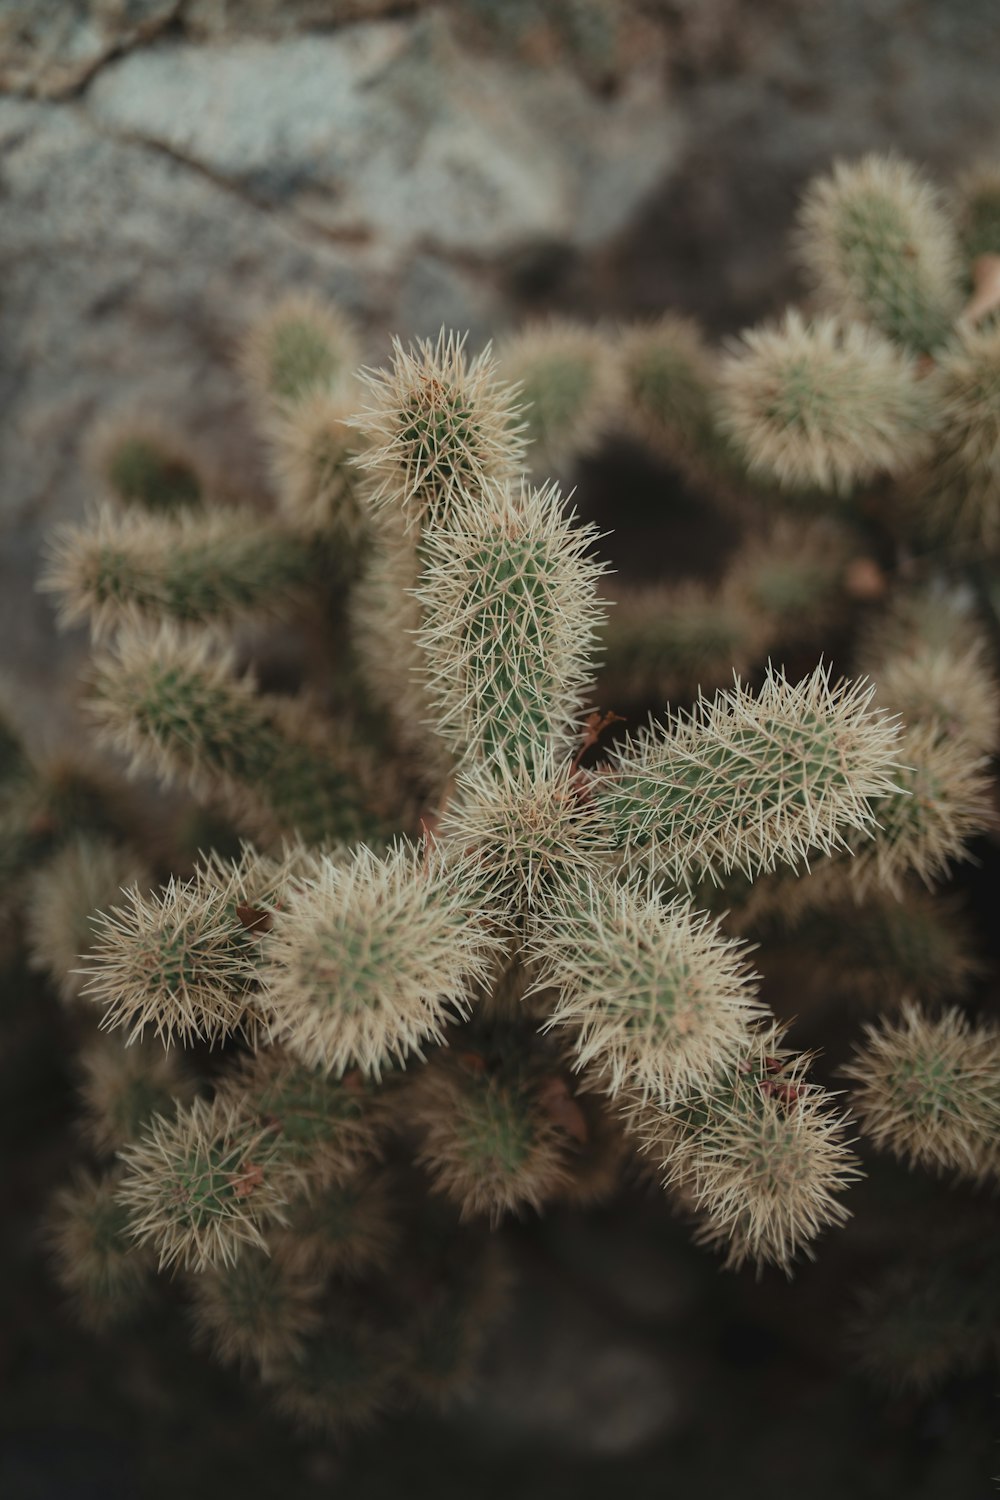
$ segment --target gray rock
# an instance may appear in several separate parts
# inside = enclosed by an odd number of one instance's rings
[[[330,27],[377,16],[387,12],[398,13],[421,6],[421,0],[185,0],[181,17],[184,33],[197,39],[226,38],[251,34],[275,37],[289,35],[311,27]]]
[[[599,98],[568,68],[527,69],[511,61],[474,54],[457,43],[444,16],[432,13],[416,19],[350,26],[328,36],[298,37],[276,45],[256,40],[214,46],[165,45],[126,57],[105,69],[88,94],[87,110],[104,127],[154,141],[279,210],[295,214],[333,238],[368,244],[377,256],[399,262],[423,250],[493,262],[541,242],[596,245],[620,231],[672,164],[679,140],[674,118],[655,75],[639,70],[614,98]]]
[[[181,0],[0,0],[0,90],[50,98],[62,97],[79,89],[109,56],[150,39],[177,15]]]

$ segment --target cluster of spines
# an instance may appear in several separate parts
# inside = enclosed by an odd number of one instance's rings
[[[884,961],[890,965],[891,938],[905,936],[907,911],[920,884],[931,891],[945,879],[952,865],[968,857],[969,840],[991,828],[994,819],[989,755],[996,743],[1000,702],[979,623],[960,598],[943,591],[902,591],[866,633],[859,664],[873,679],[877,706],[902,723],[896,751],[895,787],[878,801],[876,838],[849,836],[847,849],[811,862],[808,872],[794,880],[781,871],[735,893],[725,893],[745,924],[798,928],[803,943],[811,931],[820,943],[820,925],[865,904],[867,912],[859,918],[859,950],[865,946],[865,923],[885,936]],[[948,914],[936,908],[928,939],[937,930],[943,941],[935,950],[959,985],[969,968],[955,962]],[[895,904],[892,932],[877,910]],[[929,975],[893,986],[897,993],[920,986]],[[903,956],[914,951],[908,938]]]
[[[128,1214],[128,1232],[139,1245],[156,1248],[160,1270],[177,1265],[199,1271],[211,1265],[233,1266],[245,1247],[265,1248],[264,1226],[284,1220],[286,1204],[294,1191],[296,1174],[283,1160],[275,1128],[261,1124],[223,1096],[211,1102],[198,1096],[187,1108],[154,1117],[142,1136],[122,1150],[123,1177],[116,1198]]]
[[[455,863],[472,890],[479,892],[499,924],[518,923],[522,914],[543,902],[546,892],[576,881],[591,863],[606,861],[614,852],[610,827],[589,795],[587,778],[580,775],[571,760],[550,754],[532,761],[500,762],[495,766],[473,764],[456,774],[454,790],[441,819],[437,836],[444,851]]]
[[[718,1067],[735,1064],[762,1012],[748,978],[746,961],[739,944],[721,934],[708,916],[694,913],[685,900],[664,901],[656,890],[633,886],[591,886],[588,903],[580,910],[580,893],[570,888],[554,900],[531,935],[529,947],[541,970],[538,982],[556,996],[546,1027],[560,1027],[567,1034],[576,1070],[592,1067],[603,1075],[612,1094],[629,1091],[665,1107],[679,1097],[710,1087]]]
[[[622,401],[620,364],[611,340],[598,329],[590,329],[566,319],[531,325],[499,345],[497,360],[506,377],[516,384],[524,411],[525,435],[530,445],[529,460],[533,473],[564,472],[572,462],[597,447]]]
[[[375,508],[392,508],[407,529],[446,521],[453,498],[475,491],[486,481],[516,478],[522,466],[524,447],[516,387],[500,379],[489,347],[471,360],[465,354],[464,339],[443,331],[436,342],[423,341],[408,349],[396,340],[390,369],[363,373],[368,403],[353,420],[363,437],[363,449],[357,460],[369,483],[368,500]]]
[[[468,905],[463,887],[441,863],[418,848],[400,843],[381,859],[363,846],[348,860],[321,859],[314,879],[302,883],[284,911],[276,912],[263,977],[272,1034],[311,1067],[340,1075],[353,1066],[378,1079],[382,1071],[442,1039],[445,1022],[467,1012],[469,989],[484,973],[494,940],[485,922]]]
[[[910,479],[909,497],[933,539],[954,540],[966,547],[986,547],[994,552],[1000,539],[1000,507],[996,501],[1000,479],[1000,329],[992,318],[980,326],[963,326],[936,358],[935,397],[939,418],[928,459]]]
[[[254,326],[244,344],[242,362],[248,385],[265,418],[284,413],[316,394],[334,392],[348,384],[360,360],[360,347],[357,335],[349,320],[335,307],[313,295],[297,293],[282,298]]]
[[[934,410],[931,395],[914,358],[869,327],[825,317],[808,324],[796,310],[790,310],[779,324],[747,331],[729,353],[720,372],[721,426],[744,459],[750,473],[765,476],[782,489],[847,492],[882,473],[897,474],[913,467],[926,451]]]
[[[196,1079],[176,1050],[165,1048],[154,1035],[126,1047],[98,1035],[81,1050],[79,1094],[82,1107],[81,1132],[97,1158],[110,1158],[134,1141],[157,1114],[169,1117],[178,1106],[185,1107],[192,1102],[197,1088]]]
[[[623,330],[617,352],[621,367],[621,411],[618,418],[623,428],[679,469],[694,485],[723,492],[740,485],[738,462],[717,420],[718,363],[693,322],[669,313],[657,321]]]
[[[206,483],[197,460],[174,435],[148,420],[122,418],[99,431],[93,446],[92,465],[105,494],[123,508],[136,507],[149,514],[167,515],[200,507],[206,493]]]
[[[16,718],[5,703],[0,710],[0,867],[0,938],[4,943],[16,933],[25,940],[29,965],[49,977],[64,1000],[72,1001],[79,992],[78,960],[94,941],[94,911],[114,901],[126,882],[152,879],[134,845],[137,810],[119,784],[78,751],[48,756],[31,753],[13,727]]]
[[[975,1025],[953,1006],[934,1016],[907,1002],[899,1015],[868,1027],[864,1044],[844,1071],[853,1082],[852,1102],[867,1136],[880,1148],[890,1150],[909,1164],[979,1180],[1000,1176],[1000,1033],[994,1025]]]
[[[861,658],[862,667],[876,680],[878,701],[897,715],[908,728],[931,727],[939,739],[965,743],[971,751],[986,756],[992,753],[1000,740],[1000,691],[990,662],[986,639],[978,619],[953,596],[922,591],[900,595],[868,635]]]
[[[192,1310],[194,1325],[222,1362],[257,1368],[265,1381],[275,1367],[300,1355],[307,1337],[317,1331],[321,1322],[320,1299],[322,1283],[318,1278],[291,1268],[281,1257],[262,1247],[244,1251],[233,1265],[220,1268],[209,1267],[191,1278]]]
[[[420,1161],[427,1167],[434,1187],[453,1201],[465,1219],[485,1215],[495,1226],[505,1214],[529,1207],[539,1210],[570,1183],[572,1176],[572,1136],[565,1121],[551,1105],[553,1089],[561,1096],[565,1091],[551,1060],[513,1033],[509,1031],[479,1047],[455,1045],[435,1058],[420,1081],[414,1105],[414,1119],[422,1138]]]
[[[150,888],[154,882],[136,855],[126,847],[100,834],[74,832],[33,872],[27,890],[25,909],[26,938],[31,966],[49,976],[63,999],[70,1002],[79,996],[87,978],[80,965],[96,941],[102,923],[96,915],[118,905],[124,888]]]
[[[989,757],[997,741],[1000,706],[995,678],[988,665],[984,639],[974,620],[946,596],[918,593],[900,597],[868,639],[864,660],[877,683],[878,703],[901,717],[905,727],[900,744],[898,789],[880,808],[881,835],[870,848],[858,849],[851,873],[859,897],[874,886],[901,894],[911,873],[929,886],[940,880],[950,864],[964,857],[967,841],[990,825],[992,814]]]
[[[144,892],[134,885],[123,891],[124,900],[102,913],[83,973],[85,997],[102,1007],[102,1024],[106,1029],[123,1028],[130,1042],[149,1030],[166,1040],[219,1042],[230,1036],[254,1036],[264,1019],[257,996],[261,957],[260,928],[265,913],[258,903],[274,899],[282,887],[282,867],[248,850],[235,867],[209,861],[188,882],[172,879],[157,893]]]
[[[812,1254],[811,1243],[825,1227],[843,1223],[849,1213],[838,1195],[860,1172],[845,1136],[845,1116],[825,1089],[805,1077],[809,1059],[787,1053],[779,1029],[764,1025],[734,1064],[719,1069],[709,1088],[676,1101],[666,1112],[651,1112],[639,1097],[631,1100],[630,1125],[681,1207],[696,1215],[699,1241],[724,1251],[729,1266],[778,1264],[788,1270],[798,1253]]]
[[[90,1326],[99,1329],[134,1316],[148,1296],[152,1265],[149,1255],[137,1251],[131,1237],[128,1211],[118,1198],[120,1172],[101,1175],[79,1170],[74,1180],[59,1190],[53,1202],[47,1229],[56,1273],[61,1286],[72,1298],[79,1317]]]
[[[957,234],[939,192],[916,170],[902,159],[871,155],[856,163],[838,163],[830,174],[813,182],[805,195],[799,217],[798,246],[803,263],[813,279],[817,294],[825,305],[878,328],[889,337],[920,352],[932,351],[946,339],[961,309],[961,263]]]
[[[244,348],[243,368],[253,399],[263,421],[280,510],[292,525],[327,540],[326,557],[335,562],[342,577],[355,570],[366,543],[369,527],[356,464],[360,439],[349,423],[357,407],[358,391],[354,372],[360,358],[360,341],[348,319],[320,299],[295,293],[281,300],[254,329]]]

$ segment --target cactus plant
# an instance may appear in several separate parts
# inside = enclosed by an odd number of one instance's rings
[[[87,846],[31,832],[39,778],[11,741],[10,805],[25,844],[14,865],[41,864],[31,928],[35,958],[109,1036],[88,1042],[84,1121],[105,1173],[66,1192],[55,1210],[62,1279],[77,1286],[95,1320],[136,1306],[128,1243],[147,1287],[151,1259],[182,1277],[202,1336],[223,1360],[253,1367],[287,1413],[337,1431],[415,1393],[437,1401],[460,1385],[506,1279],[482,1232],[512,1216],[610,1195],[629,1160],[652,1173],[724,1265],[791,1268],[824,1229],[844,1223],[858,1166],[844,1109],[771,1013],[741,933],[825,946],[831,922],[851,954],[838,979],[868,1002],[948,998],[977,971],[951,908],[927,894],[990,819],[987,757],[996,743],[997,698],[983,626],[953,577],[903,577],[886,539],[916,548],[943,517],[918,498],[943,465],[979,498],[950,513],[957,566],[969,536],[989,537],[988,442],[996,404],[968,361],[990,357],[959,327],[961,257],[935,197],[908,168],[870,163],[812,191],[801,234],[826,309],[812,322],[796,311],[717,356],[679,319],[616,333],[548,325],[471,356],[457,335],[393,347],[387,367],[356,372],[358,339],[340,315],[297,296],[252,332],[244,362],[279,499],[267,515],[211,501],[205,483],[180,481],[172,446],[120,429],[117,456],[144,441],[143,466],[102,458],[109,503],[55,539],[45,587],[95,635],[89,711],[103,744],[223,814],[245,840],[153,885],[119,834]],[[745,522],[720,578],[606,598],[595,527],[579,522],[540,465],[571,469],[602,427],[636,435]],[[991,1129],[994,1033],[903,1009],[852,1067],[863,1129],[919,1163],[956,1165]],[[296,697],[259,689],[229,632],[258,617],[291,621],[318,597],[323,676]],[[82,965],[47,938],[55,890],[67,923],[101,904]],[[948,1054],[948,1121],[896,1084]],[[828,632],[855,637],[871,681],[844,682],[817,656]],[[647,730],[617,732],[617,706],[657,712]],[[799,675],[764,660],[790,645],[811,658]],[[944,438],[949,402],[960,402],[972,438]],[[407,1256],[423,1252],[424,1300],[408,1295]],[[130,1064],[109,1064],[119,1032]]]

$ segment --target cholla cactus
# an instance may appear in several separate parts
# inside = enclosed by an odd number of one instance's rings
[[[997,701],[985,646],[957,595],[926,584],[869,634],[870,681],[843,682],[816,655],[795,675],[763,660],[792,636],[806,654],[847,621],[873,574],[879,599],[890,587],[848,505],[834,518],[801,517],[801,505],[936,461],[937,377],[925,360],[946,341],[957,273],[935,224],[908,283],[871,281],[865,224],[826,275],[825,298],[849,285],[847,316],[809,324],[797,313],[719,360],[677,319],[615,335],[552,325],[471,357],[456,335],[393,350],[388,368],[355,374],[356,338],[340,318],[298,298],[279,307],[253,335],[245,362],[280,494],[275,515],[209,506],[205,486],[109,481],[113,503],[56,539],[47,581],[68,620],[89,619],[97,644],[88,706],[103,742],[165,781],[221,806],[252,842],[160,880],[63,849],[49,882],[66,871],[74,913],[91,890],[104,906],[85,960],[65,987],[133,1048],[134,1068],[90,1054],[85,1094],[90,1144],[119,1163],[63,1205],[63,1243],[94,1233],[95,1203],[114,1206],[113,1238],[102,1232],[104,1303],[113,1304],[122,1244],[185,1276],[199,1328],[221,1358],[253,1367],[289,1414],[339,1430],[414,1392],[438,1400],[462,1380],[505,1277],[479,1236],[509,1215],[611,1194],[627,1156],[642,1162],[725,1264],[790,1267],[849,1212],[842,1193],[859,1172],[843,1107],[784,1043],[738,930],[814,922],[868,903],[869,946],[898,956],[856,965],[858,993],[920,969],[912,927],[936,931],[912,885],[937,882],[988,818],[986,757],[996,741]],[[800,514],[762,521],[717,581],[605,604],[595,528],[579,523],[537,460],[568,470],[602,427],[619,424],[758,520],[770,486],[793,487]],[[322,692],[262,693],[220,630],[262,616],[287,618],[332,582],[351,602],[333,624]],[[617,715],[592,706],[601,635],[607,634],[602,692],[656,701],[658,721],[607,746]],[[863,179],[916,234],[929,205],[895,169]],[[841,173],[809,219],[812,242],[854,206],[854,180]],[[893,1088],[862,1115],[886,1141],[907,1133]],[[972,972],[942,925],[935,997]],[[421,1294],[410,1295],[408,1259],[421,1244]],[[32,920],[39,960],[45,947],[43,897]],[[168,1045],[192,1049],[194,1067],[175,1070]],[[905,324],[882,317],[880,296],[900,303]],[[734,660],[757,680],[725,684]],[[913,1159],[943,1161],[923,1136]],[[691,705],[663,713],[667,690]]]
[[[813,279],[821,302],[850,317],[879,327],[886,335],[922,352],[934,349],[947,338],[961,307],[961,259],[956,228],[944,206],[940,193],[909,162],[872,155],[855,164],[838,163],[831,174],[814,182],[805,195],[799,218],[799,247],[802,261]]]
[[[823,312],[809,320],[793,309],[781,324],[750,331],[726,358],[720,375],[719,424],[754,472],[770,477],[784,491],[858,493],[876,477],[890,475],[899,479],[898,501],[882,508],[896,531],[956,547],[995,546],[1000,533],[997,493],[996,313],[999,240],[988,242],[996,220],[979,219],[964,263],[960,230],[935,187],[907,162],[871,156],[856,165],[841,164],[810,187],[801,209],[797,246]],[[975,215],[975,182],[966,182],[966,213]]]
[[[725,363],[721,378],[723,408],[722,429],[744,455],[751,473],[765,474],[787,489],[846,490],[883,472],[892,474],[912,465],[927,446],[930,405],[927,389],[919,380],[917,362],[863,324],[842,324],[825,317],[808,326],[793,309],[778,326],[749,331]]]
[[[961,1012],[951,1008],[935,1019],[906,1004],[898,1021],[869,1028],[867,1042],[846,1072],[855,1082],[855,1104],[867,1132],[878,1146],[888,1148],[912,1164],[983,1179],[1000,1175],[1000,1036],[995,1027],[972,1027]]]

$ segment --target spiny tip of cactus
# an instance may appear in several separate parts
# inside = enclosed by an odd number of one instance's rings
[[[924,512],[931,531],[954,540],[994,547],[1000,539],[1000,503],[997,498],[1000,469],[1000,325],[993,323],[978,329],[965,327],[939,355],[935,377],[940,418],[929,460],[913,475],[911,489],[914,503]]]
[[[845,492],[883,472],[894,474],[914,466],[927,450],[932,411],[930,381],[921,378],[915,361],[871,328],[826,317],[808,325],[797,311],[791,309],[780,323],[748,330],[723,360],[720,376],[720,425],[743,454],[751,472],[767,476],[784,488]]]
[[[1000,1173],[1000,1033],[992,1026],[975,1026],[954,1006],[932,1018],[911,1002],[904,1002],[900,1015],[866,1027],[866,1041],[842,1072],[853,1081],[852,1104],[867,1134],[878,1148],[889,1150],[913,1166],[979,1179]]]
[[[905,732],[900,742],[897,787],[876,805],[877,831],[873,838],[856,847],[848,874],[859,899],[872,884],[900,895],[910,873],[930,887],[942,877],[951,863],[968,857],[967,840],[995,824],[996,815],[992,799],[992,783],[987,758],[975,751],[964,738],[943,736],[939,724],[932,720]]]
[[[560,471],[597,446],[621,400],[621,376],[613,347],[605,334],[569,320],[555,318],[527,326],[498,346],[497,357],[500,368],[519,388],[533,472]]]
[[[667,457],[682,463],[702,462],[702,448],[711,441],[713,394],[717,377],[716,362],[695,322],[670,313],[653,323],[636,325],[623,331],[617,353],[623,387],[622,417],[628,427],[643,441],[664,451]]]
[[[100,1155],[112,1155],[136,1139],[155,1114],[168,1116],[177,1105],[186,1106],[193,1097],[195,1085],[175,1051],[167,1051],[157,1039],[148,1039],[126,1048],[99,1035],[82,1053],[80,1059],[81,1080],[79,1092],[83,1106],[82,1131],[90,1146]]]
[[[310,294],[294,293],[281,300],[253,328],[243,347],[243,370],[250,389],[266,412],[282,411],[317,392],[331,392],[347,380],[360,361],[360,345],[353,325],[337,307]]]
[[[434,1187],[456,1203],[464,1219],[486,1216],[494,1226],[506,1215],[529,1207],[538,1211],[571,1181],[572,1137],[562,1125],[547,1093],[560,1086],[558,1078],[529,1057],[506,1057],[498,1063],[474,1050],[453,1055],[451,1050],[437,1056],[421,1078],[413,1115],[422,1133],[420,1160],[429,1170]]]
[[[828,517],[808,521],[785,515],[766,528],[763,535],[751,535],[736,553],[725,575],[725,593],[743,601],[766,622],[771,633],[783,637],[786,630],[793,629],[800,640],[805,632],[814,639],[837,620],[846,602],[846,576],[849,560],[858,545],[849,530]]]
[[[287,1203],[301,1186],[299,1175],[283,1163],[274,1130],[244,1117],[238,1106],[224,1097],[212,1102],[199,1098],[171,1116],[155,1115],[142,1137],[119,1153],[124,1170],[115,1201],[127,1211],[130,1237],[140,1246],[149,1245],[158,1253],[160,1270],[178,1266],[194,1271],[234,1265],[245,1247],[267,1248],[264,1230],[271,1223],[285,1222]]]
[[[369,477],[371,503],[398,511],[407,527],[446,519],[455,494],[474,489],[488,479],[513,478],[520,470],[525,446],[516,387],[501,380],[491,348],[470,359],[465,352],[465,338],[442,329],[436,341],[423,340],[407,349],[396,339],[390,369],[362,372],[370,403],[351,420],[364,439],[357,466]]]
[[[57,1279],[64,1290],[72,1296],[77,1315],[87,1325],[98,1330],[128,1318],[138,1309],[146,1295],[152,1267],[147,1257],[137,1252],[130,1238],[127,1213],[116,1199],[122,1173],[118,1169],[102,1176],[82,1171],[56,1194],[46,1227]]]
[[[218,1087],[218,1096],[229,1100],[247,1120],[253,1119],[275,1131],[284,1160],[304,1174],[310,1193],[320,1184],[344,1181],[379,1153],[382,1112],[372,1086],[355,1072],[339,1078],[307,1068],[280,1047],[269,1046],[245,1057]]]
[[[663,727],[654,726],[623,746],[612,769],[597,777],[594,796],[599,808],[611,821],[618,845],[630,860],[683,883],[741,870],[750,877],[774,869],[778,862],[800,864],[819,854],[848,847],[848,833],[872,834],[877,824],[879,801],[895,793],[899,726],[884,713],[871,708],[874,687],[864,680],[831,682],[829,665],[822,664],[796,685],[771,667],[757,696],[737,681],[735,688],[700,701],[689,715],[677,714]]]
[[[62,999],[70,1001],[78,999],[85,981],[78,966],[96,939],[93,914],[116,902],[125,887],[152,885],[152,878],[145,875],[135,854],[100,836],[80,833],[72,837],[32,874],[24,920],[31,967],[45,973],[54,981]]]
[[[528,949],[540,965],[538,985],[551,985],[558,994],[547,1025],[568,1029],[575,1068],[600,1067],[612,1095],[628,1089],[665,1107],[672,1100],[710,1086],[718,1068],[733,1064],[749,1043],[751,1026],[768,1013],[758,999],[742,945],[720,933],[718,923],[680,899],[664,902],[656,890],[635,885],[619,888],[594,881],[582,901],[578,891],[555,902],[533,928]]]
[[[369,512],[359,493],[359,479],[355,459],[362,439],[349,420],[357,405],[352,394],[322,391],[314,392],[283,411],[271,424],[272,456],[280,503],[290,518],[331,533],[342,546],[356,549],[368,534]]]
[[[563,882],[574,886],[591,861],[613,853],[611,834],[588,796],[588,777],[576,771],[571,762],[548,756],[540,761],[500,762],[492,766],[472,764],[457,774],[454,792],[441,819],[440,837],[446,857],[452,860],[471,886],[511,914],[533,906],[548,892]]]
[[[877,702],[912,727],[932,725],[943,739],[963,741],[973,753],[992,754],[1000,737],[1000,690],[989,664],[984,640],[975,637],[967,647],[958,650],[929,644],[878,659],[873,654],[869,659],[869,669],[877,684]]]
[[[261,1020],[255,996],[258,955],[254,933],[246,928],[226,894],[204,880],[180,882],[173,878],[158,893],[144,894],[136,885],[124,891],[124,903],[98,915],[93,943],[86,955],[82,997],[105,1007],[101,1025],[107,1029],[125,1027],[131,1042],[148,1027],[165,1040],[176,1038],[186,1045],[199,1038],[214,1043],[232,1034],[254,1035]]]
[[[659,1119],[646,1107],[646,1146],[662,1165],[664,1185],[676,1189],[682,1201],[699,1216],[698,1242],[726,1252],[725,1267],[775,1264],[790,1274],[797,1253],[812,1254],[811,1243],[825,1227],[845,1222],[850,1213],[837,1196],[861,1174],[845,1134],[846,1117],[832,1106],[832,1096],[804,1076],[810,1059],[789,1054],[782,1044],[780,1028],[763,1026],[755,1042],[734,1069],[720,1071],[714,1088],[674,1108]]]
[[[95,640],[105,639],[113,629],[143,620],[154,624],[168,618],[189,624],[278,613],[300,599],[303,585],[316,573],[317,539],[314,533],[238,508],[210,513],[186,511],[175,517],[136,512],[121,517],[105,505],[82,524],[57,529],[49,549],[49,562],[38,587],[60,598],[59,623],[63,628],[87,620]]]
[[[235,693],[249,701],[255,696],[251,680],[236,677],[236,654],[208,633],[182,629],[170,621],[154,627],[136,620],[94,659],[91,673],[92,691],[86,705],[102,742],[129,757],[134,771],[151,770],[169,780],[177,778],[179,770],[175,741],[189,739],[191,727],[217,726],[222,708]]]
[[[825,305],[845,316],[873,324],[885,334],[923,352],[945,340],[961,307],[961,261],[956,231],[936,188],[912,164],[892,156],[869,155],[853,163],[838,162],[829,175],[816,179],[807,190],[800,210],[798,240],[799,253]]]
[[[445,1021],[467,1009],[469,985],[485,973],[488,956],[495,945],[465,899],[461,884],[451,879],[434,856],[400,842],[382,860],[362,845],[350,861],[341,865],[326,859],[316,880],[303,882],[284,908],[275,912],[263,982],[273,1035],[307,1066],[339,1074],[353,1067],[378,1078],[384,1069],[420,1053],[423,1043],[440,1040]]]

